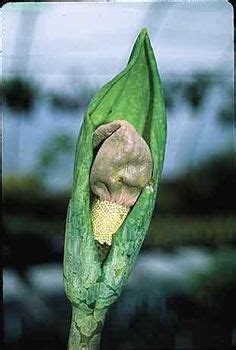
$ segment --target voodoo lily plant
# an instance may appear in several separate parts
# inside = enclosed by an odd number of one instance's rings
[[[166,139],[166,120],[163,91],[154,55],[146,29],[142,29],[135,43],[127,67],[96,94],[89,105],[81,129],[76,150],[73,187],[67,215],[64,255],[64,281],[66,293],[72,306],[72,319],[68,346],[69,350],[84,349],[99,349],[100,335],[107,310],[119,297],[126,283],[132,267],[140,249],[150,222],[156,198],[157,189],[162,171]]]

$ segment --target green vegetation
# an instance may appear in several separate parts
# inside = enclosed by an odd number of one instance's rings
[[[196,216],[177,216],[165,215],[154,216],[145,239],[143,249],[174,249],[181,246],[204,246],[212,249],[219,248],[226,245],[231,245],[236,243],[236,218],[233,216],[212,216],[208,217]],[[60,215],[50,214],[50,208],[55,205],[58,211],[62,212],[67,203],[65,199],[58,198],[50,203],[46,200],[45,212],[39,213],[37,217],[32,216],[28,214],[13,213],[3,216],[8,234],[14,234],[18,235],[27,232],[37,235],[46,234],[49,236],[58,235],[63,238],[65,221],[63,220],[62,213]],[[48,218],[44,213],[48,210]],[[43,200],[39,205],[44,205]],[[54,219],[50,220],[49,215]],[[63,203],[61,207],[59,203]]]
[[[80,89],[81,84],[74,89],[74,88],[69,89],[68,92],[48,91],[44,91],[40,86],[40,85],[31,79],[20,76],[14,76],[11,78],[5,78],[1,84],[0,82],[0,93],[4,103],[4,106],[9,108],[13,112],[20,117],[22,113],[28,113],[32,111],[37,101],[49,103],[50,106],[57,111],[62,112],[78,112],[80,108],[87,103],[93,92],[93,88],[84,83],[82,89]],[[68,85],[72,85],[69,82]]]
[[[235,213],[235,206],[232,200],[229,199],[232,197],[232,189],[235,185],[236,181],[236,170],[233,163],[234,161],[234,157],[233,152],[229,152],[211,158],[203,162],[196,167],[186,171],[186,173],[179,178],[175,180],[167,182],[163,182],[160,191],[160,202],[159,200],[157,210],[164,214],[165,213],[169,212],[173,214],[206,215],[212,215],[217,214],[221,215],[225,213]]]
[[[17,199],[17,193],[21,199],[22,202],[25,199],[20,197],[26,194],[27,198],[31,192],[33,197],[37,193],[42,193],[44,189],[44,188],[40,179],[36,174],[26,174],[21,176],[11,175],[5,176],[3,179],[3,191],[4,197],[8,198],[11,197],[16,197]]]
[[[178,81],[174,80],[164,82],[165,102],[168,111],[171,111],[181,103],[187,104],[191,111],[190,115],[196,117],[200,117],[202,113],[201,109],[213,90],[219,89],[222,101],[216,116],[219,122],[225,126],[232,126],[233,122],[233,85],[231,81],[227,81],[221,75],[214,72],[208,72],[200,71],[194,73],[186,79],[178,77]],[[67,92],[51,91],[43,91],[38,84],[31,80],[20,76],[10,78],[4,80],[0,90],[3,95],[4,104],[14,112],[28,112],[32,111],[35,104],[39,99],[49,103],[52,108],[60,112],[71,112],[78,111],[87,104],[94,92],[95,87],[90,86],[86,82],[80,83],[76,83],[67,82],[71,88]]]
[[[197,168],[190,171],[178,179],[166,182],[162,181],[156,206],[144,247],[149,248],[159,248],[170,249],[182,245],[202,245],[214,248],[222,245],[235,243],[236,229],[235,204],[229,199],[232,195],[232,187],[236,177],[232,154],[230,153],[209,160]],[[6,232],[13,234],[23,234],[25,229],[30,232],[40,234],[40,224],[48,229],[44,231],[49,235],[59,234],[63,235],[66,208],[69,198],[68,192],[60,193],[49,193],[38,174],[33,174],[22,176],[8,176],[4,178],[3,187]],[[67,144],[67,138],[58,141],[60,145],[66,143],[69,152],[70,144]],[[55,147],[55,160],[57,152]],[[50,146],[46,144],[45,149]]]
[[[71,111],[75,110],[77,112],[80,107],[80,103],[78,97],[74,96],[65,95],[57,93],[52,93],[49,97],[49,99],[51,103],[52,108],[54,108],[59,111],[67,111],[65,110]]]
[[[177,216],[165,216],[159,215],[153,218],[144,245],[146,248],[171,249],[181,246],[191,245],[192,246],[205,246],[213,249],[215,248],[219,248],[225,245],[236,244],[236,218],[233,216],[204,216],[183,216],[185,215]]]
[[[3,94],[3,100],[6,105],[15,112],[21,113],[23,112],[27,113],[32,110],[38,97],[38,87],[32,82],[25,79],[21,77],[14,77],[3,81],[1,91]]]
[[[37,168],[37,174],[41,176],[42,182],[44,182],[47,174],[49,177],[53,170],[58,169],[59,172],[61,167],[64,165],[61,160],[66,156],[66,157],[70,156],[73,151],[75,147],[74,142],[68,133],[62,133],[60,134],[56,134],[49,140],[44,144],[39,154]]]

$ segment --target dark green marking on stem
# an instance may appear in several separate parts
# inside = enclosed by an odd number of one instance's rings
[[[79,349],[90,350],[95,350],[99,348],[100,339],[101,331],[103,326],[104,320],[104,316],[102,320],[97,320],[92,313],[81,310],[74,307],[72,309],[72,317],[70,333],[69,342],[68,346],[69,350]]]
[[[64,255],[64,281],[66,293],[74,308],[84,311],[81,314],[83,326],[80,330],[82,339],[89,333],[89,324],[86,320],[85,314],[90,315],[102,324],[107,308],[117,300],[127,280],[134,262],[138,254],[150,222],[156,198],[157,190],[163,166],[166,140],[166,118],[163,91],[154,55],[146,29],[142,29],[135,43],[127,67],[96,94],[90,103],[82,125],[77,145],[75,161],[73,187],[67,215]],[[93,133],[98,126],[118,119],[123,119],[132,124],[148,144],[151,151],[153,162],[152,182],[143,189],[138,199],[123,224],[115,235],[111,249],[103,264],[101,264],[93,235],[90,213],[90,199],[89,176],[94,157],[93,150]],[[78,349],[74,345],[70,350]]]

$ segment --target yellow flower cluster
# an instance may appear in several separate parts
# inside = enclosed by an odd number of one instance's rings
[[[92,205],[91,214],[93,230],[94,235],[95,239],[101,244],[106,244],[110,246],[112,243],[112,237],[118,230],[124,221],[128,214],[129,208],[113,202],[107,201],[101,201],[100,199],[96,199]]]

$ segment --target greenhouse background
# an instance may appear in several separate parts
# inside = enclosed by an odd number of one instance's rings
[[[143,246],[126,288],[118,301],[111,309],[107,318],[102,337],[102,349],[188,349],[233,348],[236,344],[236,318],[232,306],[236,289],[235,279],[236,271],[235,239],[236,227],[235,206],[231,198],[236,176],[233,161],[233,15],[231,5],[219,1],[210,3],[149,3],[71,4],[54,3],[8,4],[3,9],[3,155],[4,243],[4,330],[7,349],[65,349],[70,321],[70,308],[64,293],[62,277],[63,246],[66,211],[71,187],[75,146],[83,116],[90,100],[96,91],[125,67],[134,41],[141,28],[147,27],[156,57],[165,93],[168,121],[168,133],[166,155],[162,180],[152,221]]]

